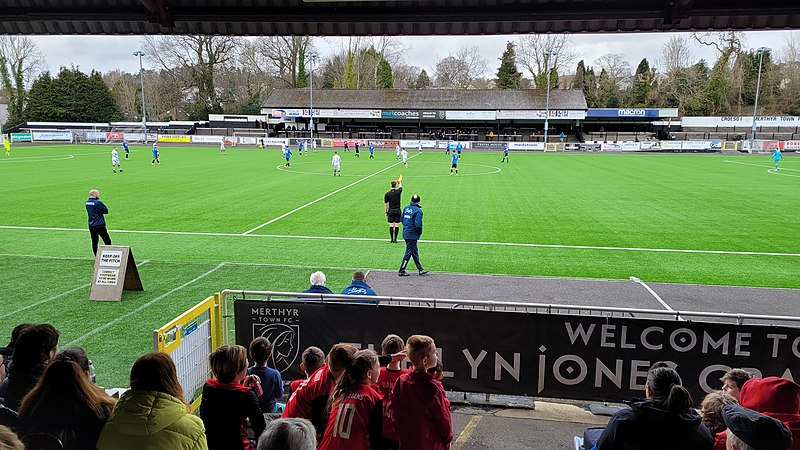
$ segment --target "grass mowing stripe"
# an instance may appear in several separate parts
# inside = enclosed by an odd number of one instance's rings
[[[66,296],[72,293],[90,286],[91,283],[87,283],[56,295],[37,302],[32,303],[5,314],[0,315],[0,319],[14,315],[47,302],[55,300]]]
[[[724,160],[724,162],[729,163],[758,167],[763,168],[772,169],[775,167],[774,166],[758,164],[749,163],[737,161],[728,160]],[[800,171],[800,169],[784,168],[780,170],[799,171]]]
[[[37,302],[32,303],[6,314],[0,315],[0,319],[17,314],[40,305],[66,296],[72,293],[90,286],[92,283],[87,283],[56,295]],[[149,260],[144,260],[137,264],[137,267],[141,267],[149,262]],[[47,258],[50,259],[59,259],[57,258]]]
[[[345,186],[301,206],[269,221],[242,233],[243,235],[247,235],[259,229],[271,224],[292,214],[314,204],[348,188],[360,183],[392,168],[404,162],[399,161],[383,169],[373,173]],[[422,154],[420,153],[417,154],[412,156],[408,159],[411,159]]]
[[[420,239],[419,243],[489,246],[502,246],[564,249],[587,250],[631,251],[640,252],[717,254],[724,255],[776,256],[795,257],[800,257],[800,253],[714,250],[629,247],[551,244],[523,243],[478,241],[429,240]],[[147,234],[186,235],[232,237],[253,237],[287,239],[363,241],[381,242],[387,239],[381,238],[323,236],[284,235],[268,234],[248,234],[201,232],[166,231],[146,230],[108,230],[112,233]],[[87,231],[82,228],[61,228],[39,227],[9,226],[0,225],[0,229],[10,229],[44,231]]]
[[[90,331],[75,339],[66,345],[68,347],[73,346],[85,339],[94,335],[107,328],[115,325],[127,318],[151,306],[166,297],[200,280],[213,273],[224,266],[225,262],[219,264],[212,269],[177,287],[157,297],[129,312],[118,317],[113,320]]]

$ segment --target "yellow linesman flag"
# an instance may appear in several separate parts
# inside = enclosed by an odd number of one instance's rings
[[[402,180],[403,177],[401,173],[400,175],[397,179],[396,181],[399,183],[403,181]]]

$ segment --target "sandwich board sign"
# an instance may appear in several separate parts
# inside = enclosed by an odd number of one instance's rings
[[[123,290],[143,291],[143,287],[131,249],[127,246],[99,246],[93,272],[89,300],[112,301],[120,301]]]

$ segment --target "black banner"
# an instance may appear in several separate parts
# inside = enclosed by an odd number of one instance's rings
[[[444,110],[421,110],[420,113],[422,119],[430,119],[445,120],[446,114]]]
[[[720,377],[731,368],[744,368],[761,376],[780,376],[797,378],[800,374],[800,328],[636,319],[431,308],[280,301],[269,302],[237,300],[235,304],[236,342],[246,347],[254,336],[264,336],[274,343],[274,366],[288,379],[302,377],[299,368],[301,351],[312,345],[328,350],[335,342],[347,342],[379,350],[385,334],[394,333],[406,338],[413,334],[431,335],[439,348],[446,373],[444,386],[451,390],[601,401],[619,401],[642,396],[648,368],[656,361],[672,362],[697,403],[706,393],[721,388]]]
[[[476,149],[503,149],[507,142],[491,142],[477,141],[471,143],[471,148]]]

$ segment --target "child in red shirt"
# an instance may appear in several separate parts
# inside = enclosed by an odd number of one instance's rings
[[[381,367],[380,372],[380,376],[376,387],[378,391],[382,396],[384,400],[383,433],[383,450],[398,450],[399,446],[398,437],[392,422],[391,405],[390,398],[395,383],[400,376],[410,371],[401,369],[400,361],[393,362],[386,367]],[[390,334],[386,336],[381,345],[382,355],[392,355],[402,351],[405,344],[402,338],[394,334]]]
[[[290,382],[291,392],[295,392],[299,387],[302,382],[311,377],[312,374],[325,364],[325,356],[321,349],[314,346],[310,346],[302,352],[302,361],[300,365],[300,370],[305,373],[305,378],[294,380]]]
[[[381,448],[383,416],[383,404],[380,394],[371,387],[380,377],[380,368],[377,355],[371,350],[360,350],[355,354],[352,364],[347,367],[344,374],[340,377],[328,403],[330,412],[324,435],[318,450],[368,450]]]
[[[408,338],[406,345],[407,354],[414,367],[414,371],[403,375],[397,380],[391,395],[391,409],[394,422],[394,428],[397,433],[401,450],[447,450],[453,438],[449,405],[442,383],[426,370],[436,367],[437,363],[436,347],[432,338],[422,335],[415,335]]]
[[[324,365],[301,383],[297,390],[291,393],[281,418],[291,418],[295,417],[309,419],[314,425],[320,437],[325,430],[326,410],[326,404],[331,393],[335,389],[336,381],[351,363],[353,356],[357,350],[352,344],[336,344],[331,349],[328,355],[328,364]]]

